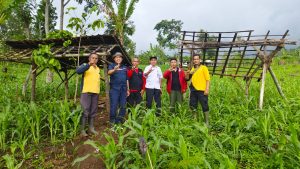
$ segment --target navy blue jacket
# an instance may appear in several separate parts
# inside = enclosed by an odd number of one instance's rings
[[[91,66],[87,63],[83,63],[83,64],[79,66],[76,70],[77,75],[78,74],[82,74],[82,77],[80,89],[82,92],[83,87],[84,77],[84,72],[88,70],[90,67]]]
[[[118,90],[122,87],[127,87],[127,79],[128,81],[127,72],[127,67],[123,65],[121,65],[119,69],[120,69],[122,70],[118,70],[111,75],[110,76],[110,85],[111,89],[118,89]],[[113,70],[114,68],[117,64],[115,63],[108,65],[108,70]]]

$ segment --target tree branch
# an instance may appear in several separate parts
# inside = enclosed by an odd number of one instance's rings
[[[64,7],[71,1],[69,0],[68,1],[64,3]]]

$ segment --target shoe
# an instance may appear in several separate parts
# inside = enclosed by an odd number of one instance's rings
[[[92,134],[93,135],[98,135],[99,133],[95,130],[94,125],[94,118],[92,117],[90,118],[89,119],[89,128],[88,133]]]
[[[87,137],[88,135],[85,130],[81,130],[81,134],[79,134],[83,137]]]
[[[94,127],[90,128],[89,127],[88,133],[94,135],[98,135],[99,134],[94,128]]]

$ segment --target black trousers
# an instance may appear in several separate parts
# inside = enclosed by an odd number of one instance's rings
[[[131,92],[129,96],[127,98],[127,102],[130,107],[132,107],[136,106],[136,105],[141,103],[142,99],[141,93],[139,92]]]
[[[208,96],[206,95],[204,95],[204,91],[191,91],[190,94],[190,106],[192,110],[196,110],[198,106],[198,103],[199,101],[202,107],[202,111],[204,112],[208,112],[209,111],[208,100]]]
[[[157,110],[156,115],[160,115],[161,113],[161,90],[159,89],[152,89],[146,88],[146,106],[149,110],[152,106],[153,99],[155,100],[156,104],[156,106]]]

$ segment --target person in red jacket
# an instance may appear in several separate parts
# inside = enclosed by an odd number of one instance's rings
[[[134,107],[138,104],[140,104],[142,100],[142,96],[143,96],[145,90],[145,86],[146,80],[144,76],[143,71],[142,69],[138,68],[139,64],[139,59],[136,57],[135,56],[132,60],[132,65],[131,69],[128,69],[127,72],[128,80],[129,78],[128,85],[128,94],[127,101],[129,105],[129,106]]]
[[[183,100],[183,92],[184,94],[187,88],[187,83],[186,83],[184,70],[183,70],[177,66],[177,59],[175,58],[171,58],[170,61],[170,68],[164,72],[163,76],[166,80],[167,78],[167,85],[166,87],[168,92],[170,96],[170,111],[174,113],[175,109],[176,103],[181,104]]]

